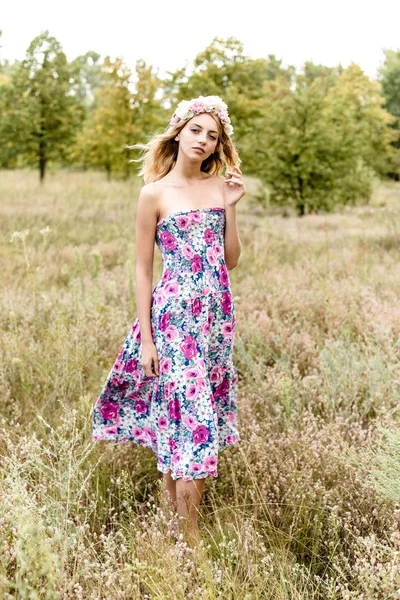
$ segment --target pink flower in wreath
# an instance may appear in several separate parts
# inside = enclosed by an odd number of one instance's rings
[[[189,105],[188,109],[192,112],[196,114],[198,114],[204,112],[205,112],[205,108],[204,103],[198,100],[195,100]]]

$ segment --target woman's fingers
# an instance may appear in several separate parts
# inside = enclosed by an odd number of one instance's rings
[[[225,179],[225,182],[228,183],[232,183],[240,185],[244,185],[242,179],[235,177],[230,178],[232,179]]]
[[[151,351],[151,353],[143,357],[141,363],[144,372],[147,377],[152,377],[159,376],[159,363],[157,351]]]

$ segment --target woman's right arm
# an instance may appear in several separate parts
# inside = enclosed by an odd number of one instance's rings
[[[143,187],[140,192],[137,205],[136,226],[136,282],[135,286],[137,313],[139,318],[142,348],[142,366],[147,376],[159,376],[157,350],[152,338],[151,327],[151,299],[153,279],[153,267],[156,225],[158,216],[158,207],[157,200],[152,183]]]

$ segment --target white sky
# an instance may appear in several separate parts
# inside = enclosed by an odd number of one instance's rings
[[[113,59],[121,55],[132,69],[137,59],[142,58],[160,70],[160,75],[183,66],[210,43],[215,36],[223,38],[234,36],[244,44],[244,53],[254,58],[260,58],[272,54],[283,60],[284,65],[292,64],[299,68],[307,59],[333,67],[340,62],[346,68],[353,60],[369,75],[375,78],[378,67],[384,59],[383,49],[400,49],[400,0],[394,0],[285,0],[266,1],[258,0],[204,2],[156,0],[108,0],[74,0],[59,2],[55,0],[21,0],[17,2],[2,1],[0,27],[3,31],[0,41],[0,57],[11,60],[24,58],[26,50],[32,39],[46,29],[59,40],[69,60],[92,49],[104,57],[108,54]]]

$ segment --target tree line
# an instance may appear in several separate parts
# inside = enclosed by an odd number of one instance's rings
[[[358,65],[329,67],[308,62],[298,71],[292,66],[285,67],[275,55],[256,59],[245,56],[241,42],[235,38],[216,39],[190,63],[162,78],[154,67],[139,59],[132,70],[121,57],[114,60],[91,51],[68,62],[60,42],[45,30],[31,42],[22,61],[0,61],[0,168],[11,169],[27,166],[37,167],[43,183],[47,166],[103,169],[109,177],[127,178],[137,173],[129,145],[145,141],[153,134],[165,129],[174,106],[181,100],[204,95],[220,95],[228,105],[235,131],[234,140],[243,161],[244,173],[258,177],[270,189],[270,202],[294,206],[300,215],[319,210],[331,210],[337,205],[367,201],[371,194],[374,177],[400,179],[400,51],[387,50],[377,81],[368,77]]]

